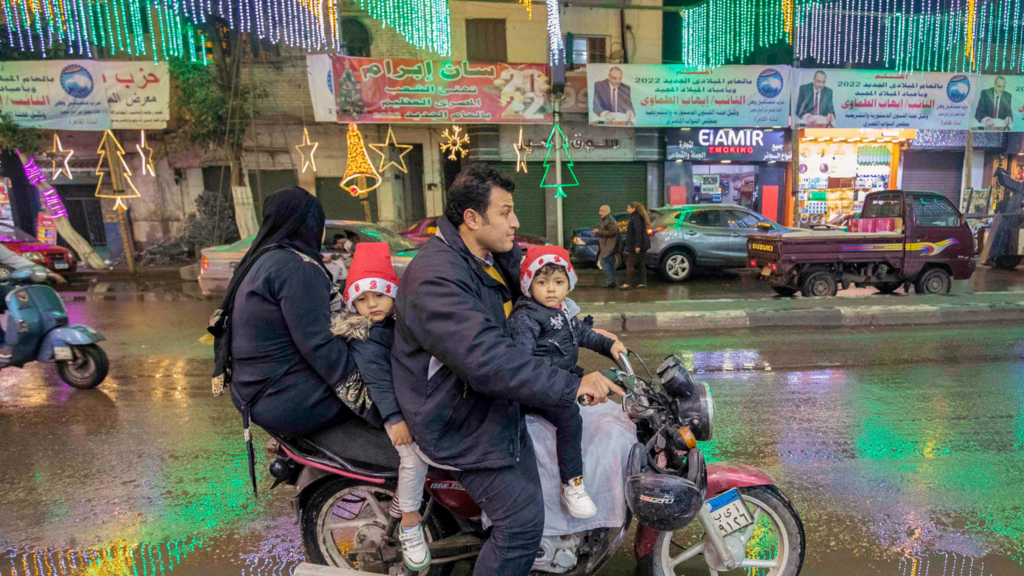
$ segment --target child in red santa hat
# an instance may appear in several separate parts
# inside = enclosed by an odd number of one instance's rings
[[[532,350],[534,356],[548,359],[553,366],[582,375],[582,370],[576,365],[580,347],[591,349],[612,358],[627,352],[626,347],[620,342],[595,331],[588,322],[579,319],[580,308],[566,295],[575,287],[577,276],[571,264],[566,250],[555,245],[529,248],[521,266],[521,286],[524,297],[517,302],[509,319],[512,335],[517,344]],[[586,492],[583,480],[582,443],[582,420],[578,406],[574,404],[567,408],[529,407],[530,411],[546,419],[555,426],[559,473],[562,486],[561,500],[572,516],[579,518],[590,518],[596,514],[597,508]]]
[[[411,434],[398,405],[392,380],[390,357],[394,336],[394,321],[393,306],[399,282],[392,265],[389,245],[385,243],[360,243],[356,245],[343,296],[349,313],[335,326],[335,333],[346,337],[361,378],[384,422],[385,428],[400,457],[397,495],[402,513],[402,528],[399,535],[406,565],[413,571],[421,571],[429,565],[431,557],[422,529],[419,511],[428,464],[417,454]]]

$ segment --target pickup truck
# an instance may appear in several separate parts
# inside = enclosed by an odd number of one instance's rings
[[[845,289],[851,285],[875,287],[880,293],[889,294],[903,285],[907,291],[912,284],[918,294],[942,294],[950,292],[953,279],[969,279],[976,267],[973,260],[974,244],[972,233],[958,209],[943,196],[932,192],[892,190],[872,193],[867,196],[861,218],[851,221],[850,231],[804,232],[749,236],[747,246],[750,265],[761,270],[759,278],[769,284],[778,295],[792,296],[799,292],[806,297],[834,296],[840,286]]]

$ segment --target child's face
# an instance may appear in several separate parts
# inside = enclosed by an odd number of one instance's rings
[[[560,271],[551,274],[539,275],[534,278],[531,287],[531,295],[535,301],[549,308],[559,308],[569,292],[569,279],[565,272]]]
[[[354,301],[354,305],[358,314],[375,322],[382,320],[391,312],[393,305],[393,298],[376,292],[371,292],[367,291],[360,294]]]

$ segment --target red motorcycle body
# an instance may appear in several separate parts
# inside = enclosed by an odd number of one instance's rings
[[[774,484],[773,479],[766,473],[754,467],[743,464],[729,462],[707,463],[707,497],[711,497],[734,488]],[[656,529],[640,524],[637,528],[634,541],[634,550],[635,558],[640,559],[652,553],[657,538],[660,532]]]
[[[448,471],[430,468],[426,478],[425,487],[428,493],[440,504],[451,513],[467,519],[481,516],[481,509],[477,504],[468,494],[458,481],[454,479]]]

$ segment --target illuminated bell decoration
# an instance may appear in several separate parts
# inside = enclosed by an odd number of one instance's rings
[[[465,158],[468,153],[468,149],[463,145],[468,145],[470,140],[468,134],[460,135],[462,128],[458,126],[453,125],[450,132],[447,127],[443,132],[441,137],[446,140],[440,144],[440,152],[449,152],[448,159],[452,161],[458,160],[458,155],[461,151],[461,157]]]
[[[64,149],[58,136],[55,131],[53,138],[53,148],[45,153],[47,158],[51,160],[52,166],[51,179],[55,180],[63,173],[69,180],[73,179],[68,162],[74,154],[74,149]]]
[[[100,155],[98,164],[94,173],[99,177],[95,193],[97,198],[111,198],[116,199],[115,210],[127,210],[127,205],[123,203],[125,198],[137,198],[141,196],[131,179],[132,173],[129,166],[124,157],[125,151],[110,130],[106,130],[97,151]],[[114,188],[110,191],[102,190],[105,174],[102,168],[105,159],[108,163],[108,167],[111,172],[111,178]],[[119,162],[124,188],[118,191],[116,179],[113,174],[114,162]],[[108,158],[106,154],[107,140],[117,158]]]
[[[347,135],[348,148],[346,169],[343,177],[340,186],[348,191],[353,197],[368,193],[381,185],[382,178],[370,161],[362,136],[355,124],[349,124]],[[360,179],[363,179],[364,184],[360,184]]]

